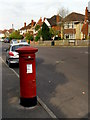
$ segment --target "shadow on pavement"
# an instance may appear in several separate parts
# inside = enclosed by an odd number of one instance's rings
[[[58,108],[56,104],[58,101],[55,101],[53,105],[52,100],[53,97],[54,99],[56,92],[56,88],[59,86],[61,86],[67,83],[68,81],[68,80],[64,74],[60,72],[57,72],[55,63],[54,65],[50,64],[46,64],[43,59],[39,58],[37,58],[36,61],[36,73],[37,89],[37,93],[38,95],[43,101],[55,114],[58,118],[67,118],[67,116]],[[59,94],[59,91],[58,92]]]

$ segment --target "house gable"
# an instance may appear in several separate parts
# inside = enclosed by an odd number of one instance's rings
[[[57,23],[58,22],[62,20],[62,18],[63,17],[59,16],[58,21],[57,20],[57,15],[52,16],[51,18],[47,18],[47,20],[52,28],[52,26],[57,26]]]
[[[35,26],[36,22],[35,23],[32,19],[31,21],[32,22],[27,25],[26,24],[25,22],[24,25],[25,26],[20,29],[20,34],[24,35],[25,33],[30,32],[28,33],[33,34],[33,29],[31,29]]]
[[[50,27],[51,27],[51,26],[48,20],[46,18],[44,21],[47,26]]]

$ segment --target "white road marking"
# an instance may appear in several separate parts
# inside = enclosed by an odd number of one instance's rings
[[[19,74],[14,70],[12,68],[8,68],[11,70],[15,73],[18,78],[19,78]]]
[[[57,118],[54,113],[50,110],[44,102],[37,96],[37,99],[39,103],[45,110],[51,117],[52,118]],[[20,74],[16,73],[16,71],[11,68],[8,67],[8,66],[2,58],[3,57],[0,57],[1,61],[11,70],[15,73],[15,74],[19,79],[19,75]]]

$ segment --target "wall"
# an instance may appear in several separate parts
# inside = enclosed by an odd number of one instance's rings
[[[81,23],[80,23],[76,25],[76,39],[81,39],[81,25],[82,27]]]
[[[55,42],[54,46],[90,46],[90,40],[75,40],[75,45],[74,42],[70,42],[69,44],[69,40],[57,40],[59,41],[54,41]],[[34,42],[35,41],[31,42],[33,41],[29,42],[31,43],[31,46],[37,45],[42,46],[51,46],[51,42],[53,41],[42,41]],[[71,40],[70,39],[70,41],[71,41]],[[73,41],[73,40],[72,39],[72,41]]]

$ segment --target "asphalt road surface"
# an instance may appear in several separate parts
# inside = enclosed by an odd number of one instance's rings
[[[86,47],[38,47],[38,53],[36,53],[36,72],[37,90],[37,94],[42,100],[53,112],[58,118],[87,118],[88,116],[88,53],[88,48]],[[3,43],[2,53],[2,57],[5,61],[5,50],[8,46],[8,44]],[[13,66],[13,68],[19,75],[19,66]]]

